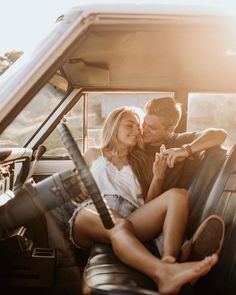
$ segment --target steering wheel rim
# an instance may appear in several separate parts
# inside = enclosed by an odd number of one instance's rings
[[[103,224],[106,229],[110,229],[115,225],[114,217],[109,207],[106,202],[103,198],[91,173],[71,133],[69,129],[66,124],[63,122],[57,126],[61,138],[65,146],[68,151],[71,158],[79,175],[93,202],[99,214]]]

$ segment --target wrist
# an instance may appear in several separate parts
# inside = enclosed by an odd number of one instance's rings
[[[153,176],[153,181],[156,181],[154,182],[159,181],[164,181],[165,177],[163,176]]]
[[[193,152],[190,144],[185,144],[181,146],[183,147],[181,148],[183,148],[187,151],[188,155],[188,158],[191,160],[195,159],[194,158],[194,153]]]

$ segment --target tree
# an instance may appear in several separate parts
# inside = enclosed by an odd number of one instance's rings
[[[23,53],[23,51],[17,51],[13,50],[13,51],[8,52],[3,55],[4,56],[0,55],[0,75],[1,75],[16,61]]]

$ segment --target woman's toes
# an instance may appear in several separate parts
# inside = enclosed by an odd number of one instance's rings
[[[211,267],[217,262],[218,258],[216,254],[212,254],[214,255],[207,257],[203,260],[196,264],[195,269],[196,272],[200,272],[207,267]]]

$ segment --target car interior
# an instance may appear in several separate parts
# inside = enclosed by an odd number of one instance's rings
[[[194,160],[185,160],[182,174],[176,180],[176,187],[186,188],[189,192],[190,204],[189,220],[186,234],[189,239],[202,221],[212,214],[222,216],[226,226],[225,241],[216,266],[205,276],[192,285],[184,286],[180,293],[202,295],[234,295],[236,290],[236,141],[234,107],[236,103],[236,62],[235,21],[233,16],[209,13],[186,13],[160,10],[156,7],[145,13],[140,8],[121,12],[114,9],[96,10],[76,7],[58,18],[55,27],[29,58],[23,55],[6,73],[5,85],[0,92],[0,101],[9,97],[9,103],[3,106],[0,118],[0,277],[1,289],[9,294],[38,294],[44,292],[48,294],[159,294],[155,284],[146,276],[121,262],[108,244],[96,244],[89,250],[77,249],[70,240],[68,222],[78,204],[73,200],[81,191],[81,181],[86,186],[106,228],[114,227],[114,221],[85,163],[82,155],[89,147],[98,145],[101,128],[108,113],[116,107],[129,104],[142,108],[148,99],[172,96],[181,104],[182,116],[175,132],[199,130],[211,127],[224,128],[228,134],[227,141],[222,145],[197,153]],[[155,255],[160,255],[151,241],[146,246]]]

